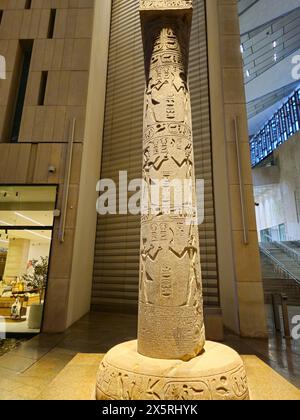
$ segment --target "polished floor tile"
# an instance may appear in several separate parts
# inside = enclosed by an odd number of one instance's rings
[[[0,357],[0,400],[9,399],[34,399],[45,390],[49,389],[49,385],[72,360],[78,353],[101,354],[105,353],[112,347],[122,342],[136,339],[137,325],[137,317],[133,315],[125,315],[93,312],[88,314],[76,323],[64,333],[55,335],[41,334],[28,341],[23,343],[16,349]],[[242,355],[253,355],[257,356],[289,381],[300,389],[300,341],[286,341],[281,334],[274,333],[270,316],[269,320],[270,336],[269,340],[249,339],[243,339],[226,330],[225,335],[225,343],[235,349]],[[84,365],[78,369],[79,377],[84,370]],[[74,378],[72,368],[71,364],[70,377]]]

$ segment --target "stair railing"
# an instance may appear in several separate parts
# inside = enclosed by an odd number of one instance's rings
[[[299,286],[300,284],[300,279],[299,279],[292,273],[274,256],[271,253],[261,242],[260,244],[260,249],[263,254],[270,260],[274,267],[276,273],[277,273],[283,276],[283,278],[294,280]]]
[[[277,248],[281,249],[284,253],[290,257],[299,265],[300,265],[300,254],[296,251],[285,244],[281,242],[274,240],[268,235],[265,236],[270,240],[270,243],[274,244]]]

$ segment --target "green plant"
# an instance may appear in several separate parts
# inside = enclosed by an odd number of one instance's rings
[[[23,280],[25,281],[27,285],[33,288],[38,290],[40,295],[40,303],[42,299],[43,290],[45,289],[47,282],[48,276],[48,272],[49,258],[47,257],[42,257],[41,255],[40,260],[32,260],[33,273],[31,274],[26,274],[22,276]]]

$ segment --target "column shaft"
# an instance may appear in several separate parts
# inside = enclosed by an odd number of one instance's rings
[[[140,354],[153,358],[189,360],[202,352],[205,342],[202,290],[197,214],[190,98],[188,83],[188,60],[190,25],[190,8],[187,16],[186,11],[167,10],[162,11],[158,17],[151,11],[142,13],[142,21],[144,36],[146,80],[143,149],[143,171],[144,187],[142,205],[143,210],[141,232],[139,309],[138,350]],[[152,17],[147,21],[147,14]]]

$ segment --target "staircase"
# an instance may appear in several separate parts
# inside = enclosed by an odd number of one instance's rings
[[[276,294],[285,294],[288,298],[288,305],[293,306],[300,306],[300,265],[295,260],[295,259],[285,253],[282,248],[278,248],[275,243],[264,243],[261,247],[261,259],[262,273],[265,296],[265,302],[270,305],[271,301],[271,295]],[[294,249],[298,248],[294,245]]]
[[[288,297],[288,306],[300,306],[300,283],[299,285],[293,280],[283,279],[273,278],[275,279],[269,278],[264,278],[263,283],[265,295],[265,304],[271,304],[271,295],[278,295],[283,294]]]
[[[299,284],[300,282],[300,265],[292,255],[293,254],[288,252],[294,251],[292,249],[285,245],[285,243],[281,244],[282,248],[281,247],[279,248],[280,244],[277,245],[277,244],[273,242],[271,243],[265,243],[263,246],[280,264],[284,266],[287,271],[292,274],[295,278],[299,280]]]
[[[260,254],[261,258],[261,262],[262,274],[263,279],[282,279],[282,277],[277,271],[276,273],[275,267],[271,260],[262,252]]]
[[[285,245],[300,255],[300,241],[287,241],[289,242],[284,242]]]

